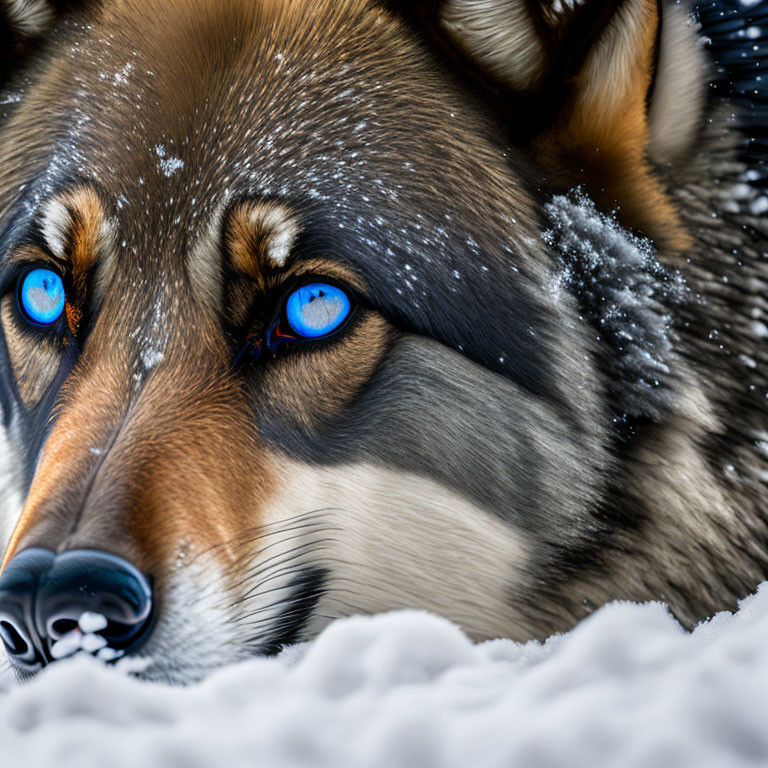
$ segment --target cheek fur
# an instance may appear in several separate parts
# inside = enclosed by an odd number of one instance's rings
[[[258,412],[268,419],[278,416],[291,428],[322,429],[323,425],[340,415],[370,379],[380,364],[397,335],[384,318],[372,311],[358,309],[359,317],[352,319],[356,326],[339,340],[308,350],[297,349],[263,367],[258,374],[253,392],[254,404]]]
[[[54,334],[40,334],[32,335],[24,332],[18,327],[19,321],[14,305],[16,301],[15,295],[9,293],[0,302],[0,318],[13,374],[19,393],[27,408],[33,408],[41,399],[55,378],[61,360],[62,350],[61,340]]]
[[[307,637],[319,631],[331,617],[396,609],[417,608],[435,611],[461,624],[476,639],[496,636],[525,637],[524,619],[516,613],[515,600],[523,600],[529,547],[524,534],[439,484],[419,476],[364,463],[325,468],[312,467],[282,458],[276,467],[278,491],[264,510],[264,520],[274,536],[273,546],[261,555],[254,551],[254,564],[267,554],[280,562],[279,552],[296,553],[288,572],[281,573],[278,584],[284,587],[291,573],[313,565],[328,570],[323,594],[304,631]],[[249,582],[254,607],[271,597]]]

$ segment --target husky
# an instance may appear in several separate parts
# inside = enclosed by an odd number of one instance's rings
[[[738,110],[709,82],[716,74],[692,8],[670,0],[389,0],[1,0],[0,239],[0,402],[4,499],[0,631],[9,660],[21,679],[74,652],[140,659],[144,678],[185,684],[230,663],[310,639],[337,617],[411,608],[438,612],[474,638],[540,639],[567,630],[608,600],[663,601],[686,628],[735,604],[768,576],[768,269],[763,199],[747,165]]]

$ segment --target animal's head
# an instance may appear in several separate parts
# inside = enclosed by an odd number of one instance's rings
[[[600,340],[565,283],[550,193],[577,184],[671,254],[688,243],[654,165],[678,162],[694,142],[700,115],[701,64],[693,33],[679,5],[665,6],[663,31],[656,0],[570,3],[452,0],[405,9],[368,0],[119,0],[90,4],[3,0],[7,84],[0,137],[0,401],[23,511],[9,517],[0,593],[0,632],[16,665],[29,671],[80,646],[111,655],[139,651],[153,660],[146,674],[185,681],[221,664],[311,636],[337,615],[410,607],[433,609],[462,624],[473,637],[538,635],[571,620],[578,608],[554,618],[535,597],[558,586],[589,554],[619,416],[652,418],[659,406],[659,371],[633,370],[630,391],[611,379]],[[584,224],[584,244],[591,226],[617,239],[618,227],[596,216]]]

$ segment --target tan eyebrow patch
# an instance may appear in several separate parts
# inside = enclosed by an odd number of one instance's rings
[[[242,203],[232,211],[227,222],[226,241],[234,268],[261,282],[266,274],[285,266],[300,230],[298,219],[292,211],[284,205],[270,201]]]
[[[46,244],[53,255],[69,264],[75,289],[82,289],[85,278],[98,260],[101,264],[95,292],[100,293],[104,286],[107,275],[111,274],[115,251],[115,229],[99,196],[90,188],[82,186],[49,200],[44,206],[41,227]]]

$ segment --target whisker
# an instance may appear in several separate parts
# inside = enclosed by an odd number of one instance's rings
[[[253,614],[249,614],[247,618],[249,618],[255,614],[266,610],[276,608],[280,606],[288,606],[305,603],[307,599],[320,596],[325,593],[321,587],[311,593],[297,597],[276,601],[267,606],[261,608]],[[243,622],[243,626],[253,627],[257,627],[266,623],[273,625],[275,618],[281,621],[293,615],[297,615],[300,611],[298,609],[294,611],[285,611],[280,613],[278,617],[263,617],[253,621]]]
[[[285,566],[308,554],[325,550],[332,540],[324,539],[316,542],[308,542],[298,546],[282,554],[280,558],[265,567],[260,563],[260,567],[250,572],[237,586],[259,578],[257,583],[240,596],[237,602],[242,602],[251,598],[265,581],[259,577],[269,573],[270,579],[278,568],[282,574],[286,571]],[[314,557],[312,561],[313,566],[317,562]]]
[[[319,519],[315,522],[311,522],[313,518],[318,518],[323,514],[333,510],[335,508],[329,507],[313,510],[279,520],[250,527],[240,532],[235,536],[222,542],[217,543],[194,554],[190,562],[224,548],[243,547],[248,546],[261,539],[279,534],[288,530],[285,526],[289,525],[298,521],[304,522],[309,521],[308,526],[319,525],[323,522]]]
[[[260,599],[264,596],[282,590],[289,589],[291,584],[284,584],[280,586],[271,587],[267,589],[263,589],[264,585],[268,584],[276,579],[285,577],[286,574],[290,574],[294,568],[284,568],[280,572],[270,576],[259,583],[259,590],[256,597],[252,597],[248,600],[242,599],[235,602],[230,606],[234,608],[246,602],[253,602],[256,598]],[[328,561],[318,561],[313,563],[313,567],[323,567]],[[254,609],[251,613],[245,614],[244,619],[256,612],[260,611],[261,607]]]
[[[278,553],[265,560],[259,560],[258,568],[250,571],[241,579],[233,584],[233,588],[239,588],[270,568],[274,566],[273,561],[286,557],[295,552],[301,552],[305,548],[334,541],[333,539],[326,537],[325,538],[301,543],[292,549],[285,552]],[[271,545],[283,543],[294,537],[288,537],[278,542]],[[256,554],[260,554],[265,550],[261,550]]]
[[[301,631],[302,617],[331,621],[343,615],[368,613],[356,605],[361,589],[370,594],[385,596],[387,590],[375,583],[363,584],[351,577],[343,577],[333,574],[333,567],[339,558],[332,555],[343,530],[329,513],[338,512],[337,508],[330,507],[312,510],[248,528],[229,539],[195,553],[190,563],[226,548],[229,560],[235,553],[234,562],[227,568],[235,579],[227,589],[231,599],[227,602],[228,611],[251,608],[237,618],[238,634],[246,632],[245,646],[255,652],[266,652],[275,649],[275,635]],[[317,585],[307,584],[303,589],[290,579],[292,574],[300,575],[307,567],[323,569],[331,573],[331,584],[319,579]],[[359,568],[362,574],[366,573],[365,564],[345,559],[345,565]],[[321,615],[312,609],[321,598],[326,609]]]
[[[300,598],[290,597],[282,598],[270,604],[261,606],[242,616],[240,621],[246,621],[256,615],[267,611],[281,604],[290,604],[291,600],[306,599],[306,594],[325,594],[327,589],[323,586],[319,586],[310,593],[306,593]],[[275,593],[287,587],[274,587],[260,592],[260,596]]]

